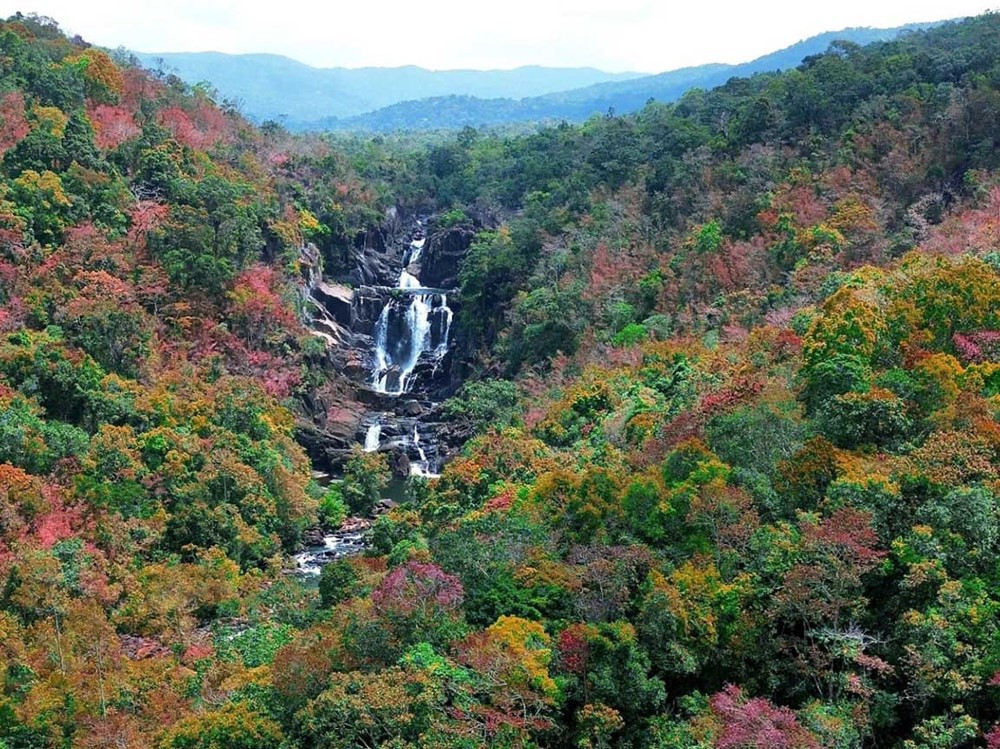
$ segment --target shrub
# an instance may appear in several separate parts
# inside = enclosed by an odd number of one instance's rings
[[[332,484],[327,490],[319,502],[319,513],[321,523],[330,528],[337,528],[343,523],[347,516],[348,509],[338,485]]]
[[[643,341],[647,338],[648,334],[646,327],[642,324],[634,323],[630,323],[615,335],[612,341],[615,346],[629,348],[635,346]]]
[[[518,387],[511,381],[499,379],[491,379],[466,383],[457,395],[445,402],[443,409],[444,414],[450,418],[461,418],[470,421],[476,432],[482,432],[489,428],[501,428],[509,426],[518,421],[520,414]]]

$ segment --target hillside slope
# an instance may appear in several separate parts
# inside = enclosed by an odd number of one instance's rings
[[[396,721],[387,733],[419,744],[639,748],[904,747],[997,746],[1000,605],[1000,261],[1000,16],[989,15],[864,47],[833,50],[787,72],[739,79],[622,117],[597,118],[516,137],[467,132],[435,140],[398,175],[399,183],[426,185],[455,223],[488,209],[509,217],[504,227],[477,234],[461,269],[458,321],[483,374],[447,406],[481,433],[423,494],[375,523],[372,555],[390,570],[376,584],[368,558],[330,567],[332,618],[303,633],[273,666],[279,684],[311,666],[319,682],[291,731],[308,746],[331,731],[360,731],[345,714],[352,690],[427,689],[427,721]],[[317,665],[311,647],[334,655]],[[361,729],[361,742],[389,743]]]

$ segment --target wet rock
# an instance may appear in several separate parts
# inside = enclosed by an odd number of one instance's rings
[[[381,377],[380,381],[388,392],[395,392],[401,390],[401,381],[403,376],[403,372],[399,367],[394,365],[380,372]]]
[[[407,400],[402,407],[402,414],[409,417],[419,417],[423,412],[423,408],[419,402],[415,400]]]
[[[450,350],[441,357],[422,355],[410,375],[410,391],[437,400],[443,400],[453,394],[454,390],[450,371],[454,353]]]
[[[390,499],[383,499],[376,503],[373,509],[373,513],[376,517],[387,513],[395,507],[397,503]]]
[[[394,454],[391,460],[390,468],[394,477],[404,479],[409,477],[411,472],[411,462],[409,457],[406,452],[401,450]]]
[[[367,406],[369,411],[375,411],[390,412],[395,409],[398,396],[393,395],[376,391],[370,387],[363,387],[357,389],[356,394],[357,400],[364,405]]]
[[[375,327],[383,308],[390,298],[390,290],[384,287],[368,286],[362,286],[355,290],[352,299],[350,328],[353,332],[373,335]]]
[[[302,535],[302,544],[305,546],[321,546],[325,535],[323,529],[317,526],[306,528]]]

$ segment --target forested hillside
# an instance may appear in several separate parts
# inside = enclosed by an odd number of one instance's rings
[[[116,63],[43,20],[15,17],[0,28],[0,746],[195,749],[497,747],[994,749],[1000,745],[1000,16],[987,15],[866,47],[838,45],[787,73],[757,75],[637,112],[508,138],[467,129],[452,138],[295,138],[274,125],[258,131],[196,90]],[[318,588],[283,572],[306,527],[367,505],[383,486],[385,463],[360,451],[331,489],[316,487],[292,425],[320,391],[335,411],[338,377],[322,341],[300,325],[300,249],[314,243],[330,276],[342,276],[390,209],[475,233],[457,279],[457,352],[471,377],[445,407],[457,429],[476,435],[439,478],[411,480],[409,500],[373,521],[364,553],[323,566]]]

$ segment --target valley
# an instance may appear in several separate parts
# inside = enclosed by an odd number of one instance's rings
[[[840,39],[775,67],[677,83],[675,93],[625,110],[499,130],[467,126],[399,132],[298,132],[275,121],[255,123],[217,93],[65,32],[49,17],[17,13],[0,22],[0,749],[997,749],[1000,745],[1000,57],[1000,14],[990,13],[874,38]],[[631,96],[647,91],[641,79],[599,83]],[[190,28],[200,22],[180,5],[159,10]],[[446,106],[431,105],[436,124],[451,117]],[[232,27],[258,10],[242,4]],[[290,33],[265,15],[268,34]]]
[[[303,290],[308,299],[307,320],[314,334],[327,344],[331,361],[348,360],[362,364],[350,373],[355,389],[354,398],[365,406],[352,421],[338,425],[340,431],[354,434],[356,444],[326,451],[318,460],[327,480],[340,481],[343,461],[360,446],[367,453],[386,454],[392,474],[376,512],[381,513],[408,499],[407,481],[412,477],[437,480],[447,458],[456,455],[462,440],[441,419],[441,401],[461,386],[460,374],[454,366],[456,347],[452,329],[454,315],[447,298],[458,289],[426,287],[420,281],[425,265],[435,281],[455,282],[469,234],[466,230],[437,232],[429,241],[427,231],[434,228],[433,219],[426,217],[408,219],[394,232],[389,232],[385,248],[364,247],[356,254],[356,265],[347,278],[372,282],[354,289],[342,284],[335,287],[322,278],[322,269],[309,268]],[[362,535],[355,530],[360,519],[347,519],[347,530],[328,529],[321,542],[296,557],[297,568],[307,574],[319,574],[322,563],[362,551]],[[441,249],[453,248],[448,257]]]

